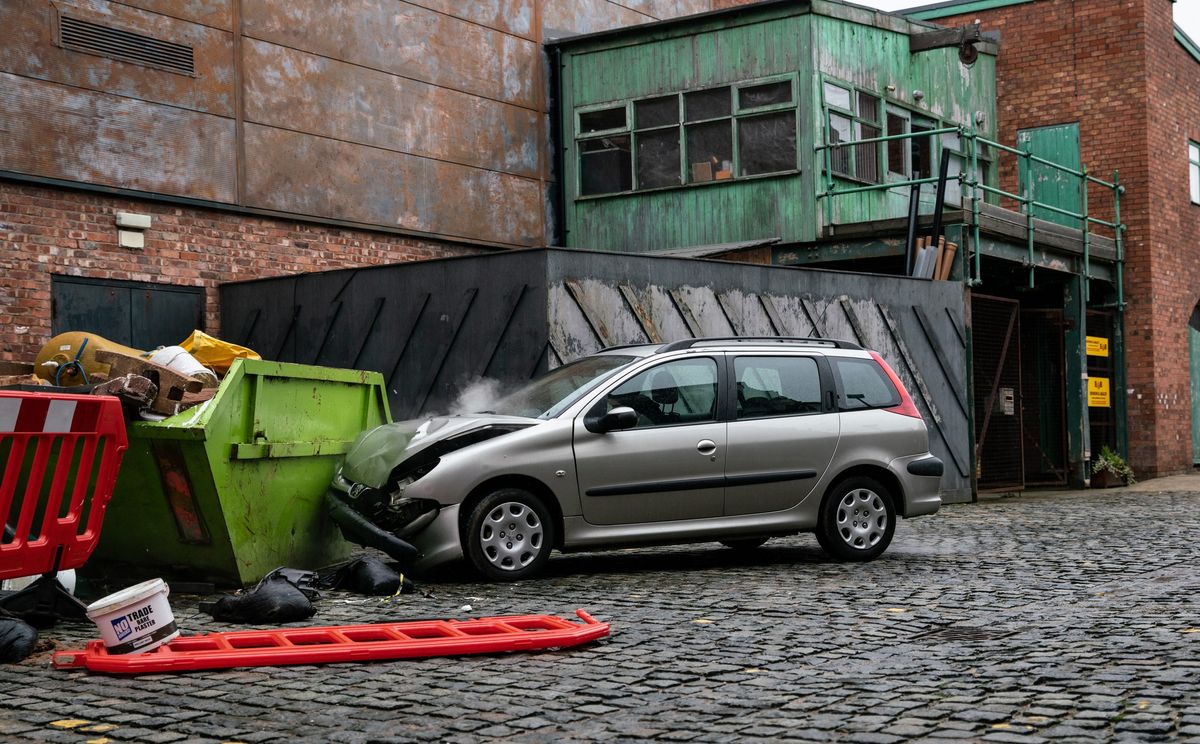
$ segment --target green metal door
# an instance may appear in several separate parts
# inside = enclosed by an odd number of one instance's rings
[[[1191,381],[1192,420],[1192,440],[1193,460],[1194,464],[1200,464],[1200,306],[1196,306],[1193,312],[1189,324],[1188,332],[1190,359]]]
[[[1031,174],[1033,197],[1037,204],[1050,206],[1077,214],[1082,213],[1081,177],[1042,163],[1032,162],[1032,174],[1027,173],[1027,163],[1025,158],[1019,157],[1019,177],[1018,194],[1026,191]],[[1034,156],[1060,165],[1077,173],[1081,171],[1081,160],[1079,140],[1079,124],[1073,123],[1018,130],[1017,145],[1019,149],[1029,152]],[[1080,220],[1040,206],[1034,206],[1034,217],[1077,228],[1082,228]]]

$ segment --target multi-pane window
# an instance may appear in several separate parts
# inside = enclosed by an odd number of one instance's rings
[[[1200,204],[1200,144],[1188,141],[1190,196],[1192,203]]]
[[[631,186],[630,151],[630,140],[627,121],[627,106],[621,105],[580,113],[578,118],[581,183],[581,193],[585,195],[629,190]]]
[[[828,120],[828,144],[834,145],[841,143],[881,137],[881,119],[882,108],[879,97],[868,93],[830,82],[824,82],[823,93]],[[833,173],[873,183],[880,181],[879,154],[879,143],[868,143],[834,148],[830,156]]]
[[[881,183],[885,178],[892,181],[931,178],[936,174],[940,156],[949,157],[946,201],[960,204],[962,189],[958,179],[966,168],[969,151],[959,133],[945,132],[937,137],[929,132],[953,126],[891,104],[882,107],[878,97],[839,83],[824,82],[823,93],[828,119],[828,144],[835,144],[879,137],[881,132],[888,137],[901,136],[883,143],[860,144],[832,149],[830,162],[834,174],[871,183]],[[976,153],[978,164],[977,180],[986,184],[991,161],[990,151],[981,144]]]
[[[585,196],[725,180],[797,170],[796,129],[797,94],[794,77],[675,93],[577,112],[580,194]]]

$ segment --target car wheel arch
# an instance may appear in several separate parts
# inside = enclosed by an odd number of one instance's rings
[[[557,498],[551,489],[539,480],[530,476],[516,475],[504,475],[491,478],[477,485],[460,504],[459,511],[459,530],[461,534],[472,511],[477,503],[489,494],[501,489],[510,488],[525,490],[538,497],[550,512],[555,523],[555,543],[552,547],[561,548],[563,543],[564,519],[561,508]]]
[[[865,477],[873,479],[888,490],[893,499],[897,516],[903,517],[906,511],[906,496],[899,480],[892,472],[885,467],[875,465],[863,464],[847,468],[831,480],[822,497],[822,501],[830,496],[844,481],[856,477]]]

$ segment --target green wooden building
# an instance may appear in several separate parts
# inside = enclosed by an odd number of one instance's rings
[[[978,490],[1013,490],[1032,485],[1083,484],[1102,444],[1124,451],[1123,390],[1120,195],[1115,173],[1096,179],[1081,162],[1077,124],[1022,130],[1016,142],[997,142],[996,57],[1000,41],[971,26],[952,29],[831,0],[774,0],[686,18],[564,39],[549,45],[558,182],[555,206],[559,245],[617,252],[710,255],[768,263],[848,270],[847,282],[868,282],[874,274],[910,274],[917,271],[906,234],[915,194],[919,226],[930,222],[939,172],[945,165],[944,236],[958,247],[952,258],[931,264],[926,274],[963,283],[972,364],[963,396],[971,410]]]

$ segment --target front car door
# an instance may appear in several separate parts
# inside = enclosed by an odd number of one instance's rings
[[[730,373],[736,393],[733,415],[729,423],[725,514],[730,516],[776,511],[791,508],[807,497],[828,467],[837,447],[840,431],[839,415],[833,408],[830,393],[833,389],[827,366],[816,356],[741,355],[732,358]]]
[[[579,416],[574,423],[574,445],[577,475],[585,520],[593,524],[608,525],[718,517],[723,512],[726,426],[720,419],[719,391],[724,359],[722,355],[689,357],[659,364],[618,382],[584,415]],[[633,408],[638,414],[638,423],[632,428],[599,434],[584,427],[585,415],[600,415],[619,406]]]

